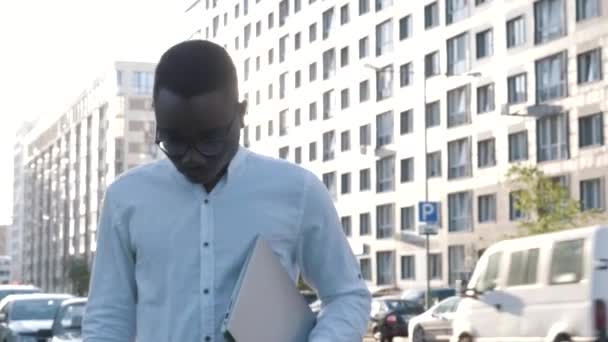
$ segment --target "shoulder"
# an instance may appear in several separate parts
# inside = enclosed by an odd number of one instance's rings
[[[296,186],[301,189],[307,188],[312,183],[319,182],[318,177],[312,172],[300,166],[284,160],[262,155],[248,150],[247,155],[247,165],[248,171],[266,178],[271,178],[274,182],[288,186]]]
[[[111,198],[115,201],[129,201],[130,198],[143,195],[145,192],[150,190],[152,184],[161,184],[165,182],[171,181],[171,165],[169,161],[165,159],[161,159],[153,162],[147,163],[129,170],[117,177],[106,189],[106,198]]]

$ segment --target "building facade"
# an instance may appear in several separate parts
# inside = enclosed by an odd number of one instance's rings
[[[431,238],[430,276],[434,286],[452,285],[470,273],[479,254],[491,243],[515,232],[520,213],[514,208],[514,192],[505,181],[505,175],[513,164],[536,165],[552,176],[558,177],[585,209],[606,209],[608,157],[606,142],[608,90],[605,73],[608,62],[608,0],[540,0],[536,1],[462,0],[397,1],[393,0],[241,0],[184,1],[184,38],[206,38],[225,46],[234,58],[239,74],[242,97],[250,102],[242,142],[253,150],[292,161],[314,171],[326,184],[336,203],[345,231],[352,243],[364,244],[359,258],[363,276],[374,285],[423,286],[427,275],[425,252],[416,233],[418,225],[417,203],[426,200],[441,202],[440,234]]]
[[[158,154],[154,143],[155,131],[152,107],[152,89],[155,65],[149,63],[117,62],[80,95],[66,112],[40,119],[25,138],[25,174],[24,205],[26,209],[24,217],[22,265],[24,281],[51,291],[70,291],[69,266],[76,257],[90,263],[96,251],[96,231],[105,187],[117,176],[128,169],[157,158]]]

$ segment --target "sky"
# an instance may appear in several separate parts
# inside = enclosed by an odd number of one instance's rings
[[[27,0],[1,0],[0,5],[0,106],[2,121],[0,125],[0,224],[10,224],[12,212],[12,167],[14,137],[16,130],[24,120],[64,112],[77,97],[107,65],[117,60],[155,62],[166,49],[187,37],[180,24],[184,1],[166,0]]]

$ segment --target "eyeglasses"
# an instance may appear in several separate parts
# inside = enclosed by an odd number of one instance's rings
[[[205,157],[214,157],[220,154],[224,148],[228,134],[232,131],[237,115],[235,116],[228,125],[224,128],[224,132],[217,138],[208,139],[202,139],[192,142],[178,139],[166,138],[161,137],[161,132],[157,129],[156,143],[163,152],[170,158],[181,158],[191,149],[193,149]]]

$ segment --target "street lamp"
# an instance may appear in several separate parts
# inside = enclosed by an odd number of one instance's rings
[[[429,184],[427,172],[428,139],[426,116],[427,96],[427,79],[431,76],[427,76],[426,72],[423,72],[423,108],[425,120],[424,121],[424,154],[423,159],[425,183],[425,203],[429,202]],[[425,302],[427,309],[431,306],[430,300],[431,296],[430,281],[431,277],[430,252],[430,235],[433,233],[428,225],[422,234],[425,235],[426,265],[426,283]],[[379,73],[390,72],[392,75],[395,71],[392,63],[384,67],[377,67],[371,64],[367,63],[364,66],[375,71],[377,76]],[[457,75],[451,75],[444,73],[435,76],[441,76],[449,78],[458,78],[462,77],[473,78],[478,78],[483,75],[479,72],[469,72]],[[409,75],[413,75],[414,71],[409,69]],[[423,65],[425,65],[425,61],[423,60]],[[378,84],[376,79],[376,85]]]

